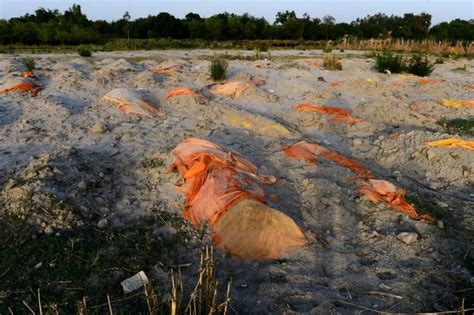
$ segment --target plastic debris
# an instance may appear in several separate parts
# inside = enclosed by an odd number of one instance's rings
[[[356,123],[364,120],[354,117],[345,110],[337,107],[316,105],[311,103],[302,103],[295,106],[298,111],[309,112],[316,112],[322,114],[328,114],[333,116],[329,120],[338,121],[345,121],[349,123]]]
[[[282,149],[289,157],[303,159],[310,163],[316,163],[318,157],[322,157],[350,169],[357,174],[356,184],[359,186],[358,191],[364,195],[370,200],[378,203],[383,202],[393,209],[405,213],[412,219],[430,223],[435,223],[434,219],[427,215],[418,215],[414,207],[407,202],[404,198],[406,192],[402,189],[385,180],[375,180],[372,172],[364,168],[360,163],[333,152],[319,145],[308,143],[303,141],[286,147]]]
[[[474,101],[463,100],[453,99],[442,99],[441,101],[440,99],[440,104],[447,107],[452,108],[461,108],[467,106],[474,106]]]
[[[210,87],[209,91],[214,95],[218,94],[228,96],[236,99],[240,99],[244,91],[249,88],[251,84],[247,82],[242,82],[236,81],[234,82],[220,83],[216,83],[209,86],[207,87]]]
[[[133,276],[122,281],[121,284],[125,294],[131,293],[132,292],[148,284],[150,282],[149,281],[146,275],[143,271],[139,272]]]
[[[11,92],[23,92],[28,93],[31,97],[37,96],[38,92],[42,90],[42,87],[38,85],[31,81],[24,79],[23,79],[19,81],[19,82],[11,84],[7,86],[2,89],[0,89],[0,94],[5,94]]]
[[[438,140],[425,142],[426,145],[433,147],[438,147],[457,148],[462,148],[472,150],[474,150],[474,140],[469,141],[455,138],[446,138],[448,139],[444,139]]]
[[[103,100],[108,101],[114,104],[118,107],[119,111],[123,112],[127,114],[134,114],[147,117],[164,116],[164,113],[153,106],[154,101],[147,97],[145,90],[139,89],[118,88],[113,90],[106,94],[102,98]]]
[[[302,229],[297,226],[291,218],[282,213],[267,206],[264,192],[260,184],[274,184],[277,178],[259,174],[255,165],[236,154],[208,141],[195,138],[189,138],[179,144],[172,152],[176,157],[169,170],[176,169],[185,180],[184,184],[177,189],[186,196],[183,212],[183,216],[191,221],[197,229],[202,223],[208,223],[212,228],[212,236],[215,243],[222,250],[242,259],[277,259],[289,251],[307,244],[307,239]]]

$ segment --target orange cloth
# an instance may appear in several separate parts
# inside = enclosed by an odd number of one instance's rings
[[[39,86],[32,82],[27,81],[24,81],[17,83],[9,86],[1,90],[0,89],[0,94],[4,94],[13,91],[24,92],[28,92],[32,97],[37,96],[38,92],[42,90],[42,87]]]
[[[332,82],[329,86],[332,88],[335,88],[342,85],[342,81],[336,81]]]
[[[439,80],[427,79],[419,79],[418,82],[419,83],[424,85],[429,84],[438,83],[443,82],[443,80]]]
[[[150,70],[151,71],[155,73],[157,73],[165,75],[170,75],[174,69],[180,67],[180,65],[173,65],[171,66],[165,67],[161,66],[155,67]]]
[[[347,167],[356,173],[359,178],[355,181],[359,186],[358,191],[363,194],[370,200],[374,202],[383,202],[393,209],[405,213],[412,219],[433,223],[434,219],[427,215],[418,215],[413,206],[404,199],[405,191],[389,182],[384,180],[379,180],[373,179],[373,173],[365,168],[359,163],[331,151],[321,146],[307,143],[303,141],[283,148],[281,149],[290,157],[303,159],[314,164],[317,160],[317,156],[323,157],[340,165]]]
[[[27,69],[29,70],[26,70],[21,73],[21,77],[26,78],[33,78],[34,76],[33,71],[31,69]]]
[[[474,150],[474,140],[469,141],[455,138],[449,138],[445,139],[425,142],[426,145],[433,147],[439,147],[458,148],[462,148],[472,150]]]
[[[302,103],[295,106],[298,111],[309,112],[316,112],[322,114],[328,114],[333,116],[329,120],[338,121],[345,121],[349,123],[355,123],[360,122],[363,120],[354,117],[345,110],[337,107],[316,105],[311,103]]]
[[[170,97],[185,95],[192,96],[201,97],[203,96],[196,93],[189,88],[185,87],[177,87],[168,91],[164,97],[167,99],[172,98]]]
[[[171,153],[176,157],[169,170],[177,169],[180,175],[184,177],[185,183],[177,189],[184,194],[186,199],[183,211],[183,216],[188,219],[197,227],[206,222],[210,224],[212,228],[214,241],[219,248],[237,257],[244,259],[272,259],[280,257],[290,250],[307,244],[307,240],[303,232],[292,219],[280,212],[271,208],[266,205],[264,192],[260,185],[262,183],[270,184],[275,183],[276,178],[272,176],[266,176],[258,174],[256,166],[235,153],[228,151],[213,143],[205,140],[194,138],[189,138],[179,144]]]
[[[209,86],[210,88],[210,92],[213,94],[219,94],[231,97],[236,99],[240,99],[244,91],[250,87],[250,83],[247,83],[236,81],[232,82],[228,82],[216,83]]]
[[[306,60],[306,64],[310,67],[318,68],[319,66],[315,61],[311,60]]]

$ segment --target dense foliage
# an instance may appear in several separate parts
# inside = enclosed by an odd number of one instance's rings
[[[439,24],[430,29],[431,15],[424,13],[418,14],[406,13],[403,17],[378,14],[355,20],[351,23],[337,23],[332,16],[326,16],[321,19],[309,17],[308,13],[298,18],[294,11],[279,12],[274,23],[270,24],[263,18],[257,18],[248,14],[240,15],[224,13],[205,18],[195,13],[188,13],[183,20],[165,12],[133,20],[127,11],[121,19],[110,22],[103,20],[91,21],[81,10],[80,5],[74,5],[63,13],[58,11],[40,8],[35,13],[0,21],[0,44],[26,44],[73,45],[89,43],[102,43],[119,38],[152,39],[156,38],[222,40],[286,39],[297,40],[333,40],[349,36],[362,39],[373,38],[385,38],[424,39],[429,37],[438,40],[459,40],[470,41],[474,40],[474,31],[473,22],[459,19]]]
[[[392,73],[399,73],[405,70],[405,66],[402,55],[396,55],[390,52],[385,52],[377,55],[375,59],[375,67],[378,72],[384,72],[388,70]]]
[[[211,62],[209,69],[211,78],[215,81],[221,81],[225,80],[226,72],[228,67],[228,63],[224,60],[219,58],[214,58]]]
[[[403,56],[394,54],[390,52],[384,52],[384,53],[376,55],[375,60],[375,67],[378,72],[384,72],[389,71],[390,73],[394,73],[407,72],[419,76],[426,76],[430,75],[434,68],[434,64],[430,63],[426,55],[417,54],[413,54],[409,60],[403,58]]]

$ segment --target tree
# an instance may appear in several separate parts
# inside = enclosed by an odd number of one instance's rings
[[[325,15],[322,20],[322,24],[324,27],[326,39],[327,41],[329,38],[330,30],[333,25],[334,25],[336,20],[335,19],[334,17],[330,15]]]
[[[283,24],[289,20],[290,19],[296,19],[296,16],[295,11],[288,11],[288,10],[284,12],[278,12],[276,16],[275,24]]]
[[[130,29],[129,22],[131,18],[131,17],[128,11],[126,11],[123,16],[122,18],[126,21],[126,26],[127,40],[130,41]]]

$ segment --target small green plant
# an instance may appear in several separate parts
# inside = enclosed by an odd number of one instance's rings
[[[31,57],[25,57],[21,59],[22,64],[26,67],[27,70],[34,70],[35,68],[35,60]]]
[[[445,128],[448,133],[455,134],[471,136],[474,136],[474,119],[464,119],[460,118],[451,120],[447,120],[446,118],[442,118],[437,121],[437,124]]]
[[[412,74],[419,76],[426,76],[430,75],[434,68],[433,64],[430,63],[427,57],[420,54],[413,54],[407,66],[407,71]]]
[[[211,62],[209,69],[211,77],[214,81],[223,81],[225,78],[228,65],[227,61],[224,60],[219,58],[214,58]]]
[[[399,73],[405,70],[405,65],[402,56],[398,55],[395,55],[390,52],[384,52],[384,53],[376,55],[375,63],[375,67],[377,71],[382,73],[388,70],[392,73]]]
[[[331,70],[342,70],[342,65],[339,58],[331,54],[326,54],[323,61],[323,65],[324,69]]]
[[[83,47],[82,47],[78,49],[78,52],[80,56],[85,57],[91,57],[92,55],[92,53],[90,49]]]

